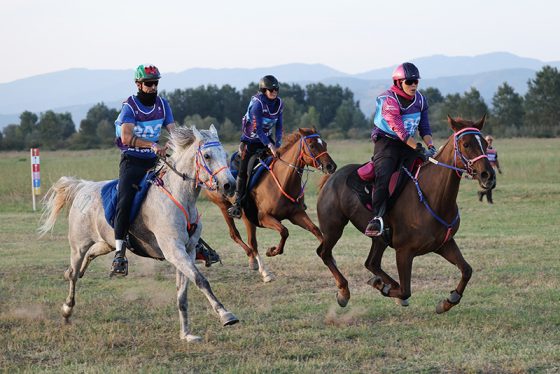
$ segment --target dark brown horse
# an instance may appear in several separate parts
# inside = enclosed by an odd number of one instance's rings
[[[384,218],[385,226],[391,228],[385,235],[372,239],[372,247],[364,266],[375,275],[368,283],[380,291],[382,295],[394,298],[404,306],[408,305],[408,299],[411,295],[411,271],[414,257],[431,252],[435,252],[460,269],[462,276],[458,285],[448,298],[441,301],[436,308],[437,313],[446,312],[459,302],[472,273],[472,268],[464,259],[453,237],[460,227],[459,211],[456,201],[462,174],[466,174],[477,180],[482,188],[489,190],[495,186],[495,174],[486,156],[486,142],[480,132],[484,124],[485,116],[478,123],[447,117],[453,133],[431,162],[421,166],[416,178],[411,174],[403,187],[402,191]],[[346,306],[350,298],[348,282],[338,269],[331,252],[349,221],[362,233],[373,214],[363,206],[356,194],[347,185],[347,179],[360,165],[346,165],[323,182],[317,203],[318,219],[325,239],[318,248],[317,253],[333,274],[338,288],[337,299],[340,306]],[[381,260],[388,243],[396,250],[396,260],[400,284],[381,269]]]
[[[300,129],[286,137],[284,144],[279,150],[280,157],[274,160],[270,166],[270,170],[264,174],[250,192],[244,210],[242,218],[246,228],[249,246],[242,240],[233,219],[229,217],[227,210],[231,205],[230,201],[220,193],[207,191],[207,195],[220,209],[229,228],[231,238],[243,248],[249,258],[249,267],[254,270],[258,269],[265,283],[274,279],[274,275],[268,270],[258,252],[256,233],[257,226],[269,228],[278,231],[281,237],[280,241],[277,246],[269,248],[266,254],[270,257],[283,253],[285,243],[289,235],[287,228],[280,222],[285,219],[313,233],[319,241],[323,240],[321,232],[306,213],[303,198],[302,178],[307,166],[312,166],[330,174],[335,172],[337,166],[327,151],[327,144],[314,129]]]

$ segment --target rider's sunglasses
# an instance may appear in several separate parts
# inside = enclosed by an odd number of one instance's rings
[[[146,81],[142,83],[147,87],[151,87],[155,85],[157,88],[159,81]]]
[[[267,88],[268,91],[273,92],[278,92],[279,90],[279,88],[275,87],[271,88]]]
[[[404,83],[409,86],[413,85],[417,85],[419,81],[418,79],[407,79],[403,81],[405,82]]]

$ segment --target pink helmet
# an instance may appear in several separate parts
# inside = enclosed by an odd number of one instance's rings
[[[393,72],[392,77],[393,81],[397,81],[405,79],[421,79],[420,74],[418,68],[413,64],[409,62],[405,62],[397,67]]]

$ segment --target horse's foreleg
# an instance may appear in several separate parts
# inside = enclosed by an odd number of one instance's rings
[[[188,321],[188,305],[187,292],[188,288],[189,280],[183,273],[178,270],[176,272],[177,298],[177,303],[179,312],[180,328],[180,338],[189,342],[197,342],[202,340],[202,338],[196,335],[190,334],[190,331]]]
[[[400,285],[381,268],[381,261],[384,253],[388,245],[381,239],[374,239],[368,256],[364,264],[367,269],[372,272],[375,276],[368,281],[368,284],[385,294],[392,288],[399,289]]]
[[[88,250],[85,257],[85,261],[82,264],[79,274],[79,278],[82,278],[89,265],[94,259],[98,257],[109,253],[115,249],[105,242],[97,242]]]
[[[249,259],[249,267],[254,270],[257,269],[261,275],[263,282],[267,283],[275,279],[274,275],[267,267],[258,252],[257,242],[256,235],[256,226],[249,221],[244,215],[243,220],[245,224],[248,237],[248,241],[252,248],[252,255]]]
[[[299,211],[289,218],[292,223],[301,227],[311,232],[320,242],[323,241],[323,235],[317,226],[314,224],[305,211]]]
[[[66,323],[70,323],[70,318],[72,314],[75,303],[75,294],[76,284],[79,277],[79,269],[80,269],[86,253],[91,245],[89,242],[88,245],[83,246],[73,245],[71,244],[70,266],[65,272],[64,276],[69,283],[69,293],[61,309],[62,310],[62,314]]]
[[[284,226],[275,218],[268,214],[266,214],[259,218],[261,223],[264,227],[269,228],[275,230],[279,233],[281,237],[280,241],[276,247],[271,247],[267,250],[266,255],[270,257],[282,254],[284,249],[285,243],[289,235],[288,229]]]
[[[472,268],[466,261],[462,255],[454,239],[451,239],[446,243],[436,252],[448,261],[456,266],[460,269],[462,276],[460,281],[456,289],[452,291],[450,296],[439,303],[436,308],[436,313],[442,313],[446,312],[459,303],[462,297],[464,291],[472,275]]]
[[[373,284],[373,286],[379,289],[384,296],[400,299],[400,305],[404,306],[408,306],[408,300],[411,295],[411,279],[412,265],[414,256],[409,251],[401,250],[397,250],[396,255],[397,268],[399,276],[400,286],[399,288],[394,288],[388,285],[384,285],[382,289]]]
[[[166,250],[165,246],[160,246],[167,260],[176,267],[177,270],[179,271],[190,280],[194,282],[197,287],[206,297],[210,303],[213,309],[219,316],[223,326],[235,324],[239,321],[232,313],[225,309],[225,308],[213,293],[209,282],[204,276],[196,267],[194,263],[194,259],[181,248],[178,246],[172,250]]]
[[[346,306],[350,298],[350,293],[347,280],[346,279],[337,267],[336,262],[332,254],[332,250],[341,236],[344,228],[348,221],[347,221],[327,226],[329,227],[323,227],[324,235],[323,239],[316,251],[318,255],[331,272],[335,280],[338,291],[336,296],[338,304],[342,307]]]

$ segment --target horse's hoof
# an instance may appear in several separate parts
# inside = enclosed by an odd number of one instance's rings
[[[223,325],[224,326],[228,326],[233,325],[239,322],[239,321],[236,316],[233,313],[229,312],[224,313],[226,314],[221,315],[221,321]]]
[[[346,307],[348,303],[349,299],[346,297],[342,296],[340,292],[337,292],[336,297],[337,303],[338,303],[340,307]]]
[[[69,319],[72,314],[72,307],[69,306],[65,303],[64,303],[61,309],[63,317],[64,317],[66,323],[69,323]]]
[[[404,299],[395,298],[394,300],[396,304],[401,306],[405,307],[409,306],[409,299]]]
[[[441,300],[436,307],[436,312],[437,314],[441,314],[446,312],[451,308],[446,306],[446,304],[448,304],[447,300]]]
[[[275,280],[275,278],[274,274],[269,272],[265,275],[263,275],[263,281],[264,283],[268,283]]]
[[[181,339],[184,340],[185,340],[190,343],[191,342],[195,343],[202,342],[202,337],[190,334],[185,335],[187,336],[182,336]]]

